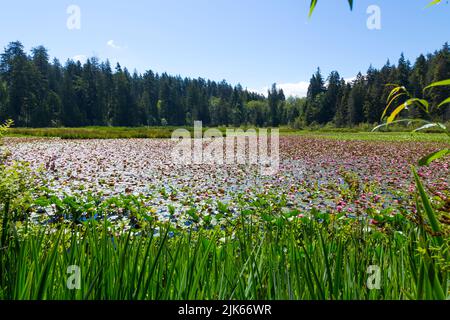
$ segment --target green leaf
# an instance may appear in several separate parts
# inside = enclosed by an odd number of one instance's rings
[[[444,157],[448,155],[450,155],[450,149],[444,149],[439,151],[438,151],[428,155],[420,160],[419,163],[420,166],[427,166],[431,164],[434,161]]]
[[[446,128],[443,124],[439,123],[429,123],[425,125],[424,125],[419,128],[416,129],[412,132],[416,132],[424,130],[435,127],[438,127],[444,130],[446,130]]]
[[[448,98],[439,104],[438,107],[439,108],[444,105],[450,103],[450,97]]]
[[[406,95],[406,93],[400,93],[396,95],[390,100],[390,101],[384,111],[381,118],[383,120],[385,117],[391,105],[395,100],[401,96]]]
[[[429,123],[428,121],[421,119],[400,119],[402,120],[397,120],[392,122],[391,124],[399,123],[408,122],[408,126],[412,124],[413,123],[419,122],[420,123]],[[389,126],[389,124],[385,123],[380,125],[379,125],[375,127],[372,131],[373,132],[374,132],[381,128]]]
[[[387,102],[390,102],[392,98],[398,94],[400,90],[404,89],[404,87],[400,86],[396,87],[390,92],[390,93],[387,99]]]
[[[425,87],[424,91],[428,90],[429,89],[434,87],[445,86],[450,86],[450,79],[445,80],[436,82],[435,82],[430,85],[426,87]]]
[[[427,8],[440,3],[442,0],[434,0],[428,4],[427,7]]]
[[[388,124],[393,122],[400,112],[407,108],[410,105],[417,103],[422,107],[425,107],[425,111],[428,112],[428,108],[429,106],[427,101],[426,100],[414,98],[415,99],[410,99],[406,101],[406,102],[395,109],[391,114],[387,120],[387,122]]]
[[[311,17],[315,8],[317,4],[317,0],[311,0],[309,15],[309,17]],[[351,10],[353,10],[354,2],[354,0],[348,0],[349,5]]]
[[[407,105],[406,101],[405,103],[396,108],[391,114],[388,118],[387,120],[387,124],[388,124],[392,123],[400,112],[404,110],[407,106]]]
[[[349,5],[351,10],[353,10],[353,0],[348,0]]]
[[[422,201],[423,206],[427,215],[429,222],[433,232],[438,234],[440,231],[439,223],[437,219],[428,196],[426,193],[422,183],[419,177],[415,168],[413,166],[413,172],[416,184]],[[442,242],[442,237],[436,237],[437,240],[439,245],[442,245],[443,241]]]
[[[311,0],[309,15],[309,17],[311,17],[314,10],[317,4],[317,0]]]

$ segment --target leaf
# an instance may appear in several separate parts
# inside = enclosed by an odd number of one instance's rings
[[[387,120],[387,122],[388,124],[393,122],[399,113],[405,109],[410,105],[417,103],[421,106],[425,107],[427,112],[428,112],[428,108],[429,106],[427,101],[426,100],[414,98],[415,99],[410,99],[406,101],[406,102],[395,109],[391,114]]]
[[[317,4],[317,0],[311,0],[309,15],[309,19],[311,17],[315,8]],[[351,10],[353,10],[354,2],[354,0],[348,0],[349,5]]]
[[[406,101],[405,103],[396,108],[391,114],[388,118],[387,120],[387,124],[388,124],[392,123],[400,112],[404,110],[407,106],[407,105]]]
[[[428,4],[426,8],[428,8],[434,5],[438,4],[443,0],[434,0]]]
[[[13,120],[9,120],[11,119],[7,120],[2,124],[0,124],[0,136],[1,136],[14,124]]]
[[[441,233],[440,232],[440,226],[433,209],[429,198],[425,191],[424,187],[419,177],[415,168],[413,166],[413,172],[416,184],[417,187],[420,195],[423,206],[428,217],[429,222],[433,232],[437,234]],[[442,245],[442,237],[439,236],[435,238],[437,240],[439,245]]]
[[[450,103],[450,97],[448,98],[439,104],[438,107],[439,108],[444,105]]]
[[[421,127],[414,130],[413,132],[416,132],[428,129],[434,127],[435,127],[438,125],[434,123],[430,124],[427,124]]]
[[[397,120],[392,122],[391,124],[406,122],[408,122],[408,126],[411,124],[416,122],[429,123],[428,121],[421,119],[400,119],[402,120]],[[375,128],[371,131],[374,132],[383,127],[386,127],[390,125],[386,123],[383,124],[379,125],[375,127]]]
[[[399,87],[394,88],[390,93],[387,99],[387,102],[391,101],[391,97],[392,98],[401,90],[405,88],[401,86],[397,86]]]
[[[446,130],[446,128],[443,124],[439,123],[429,123],[419,128],[414,130],[413,132],[416,132],[428,129],[434,127],[438,127],[444,130]]]
[[[401,85],[393,83],[392,83],[388,83],[384,85],[387,87],[398,87]]]
[[[434,87],[445,86],[450,86],[450,79],[445,80],[436,82],[435,82],[428,86],[424,88],[424,92],[425,91],[429,89]]]
[[[309,19],[311,17],[314,10],[317,4],[317,0],[311,0],[309,15]]]
[[[349,4],[351,10],[353,10],[353,0],[348,0]]]
[[[411,104],[415,103],[419,105],[420,108],[421,106],[423,110],[428,113],[429,109],[429,104],[427,100],[415,98],[413,99],[407,100],[411,102]]]
[[[383,112],[381,119],[383,120],[385,118],[386,114],[389,109],[391,105],[395,100],[401,96],[406,95],[406,93],[399,93],[401,94],[397,94],[395,97],[394,96],[388,104],[384,111]]]
[[[434,161],[444,157],[448,155],[450,155],[450,149],[444,149],[439,151],[438,151],[428,155],[420,160],[419,163],[420,166],[427,166],[431,164]]]

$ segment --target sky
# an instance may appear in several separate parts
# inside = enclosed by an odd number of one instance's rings
[[[9,42],[20,40],[28,51],[34,46],[43,45],[48,49],[51,57],[55,57],[64,62],[69,58],[81,60],[94,56],[102,60],[108,59],[114,64],[118,63],[132,71],[136,69],[140,74],[150,69],[156,72],[195,78],[200,77],[217,81],[225,80],[234,85],[239,83],[245,88],[264,93],[272,83],[276,83],[289,95],[304,96],[312,74],[320,67],[325,77],[335,69],[346,79],[353,79],[358,72],[364,73],[370,65],[380,69],[388,60],[395,64],[402,52],[413,62],[421,54],[435,51],[450,39],[450,6],[447,1],[433,8],[425,8],[430,0],[356,0],[354,11],[350,11],[346,0],[320,0],[312,18],[308,19],[309,0],[74,0],[47,0],[33,1],[15,0],[2,3],[0,11],[0,48],[4,48]]]

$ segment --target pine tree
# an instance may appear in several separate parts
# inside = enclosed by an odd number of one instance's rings
[[[366,90],[365,89],[365,80],[361,73],[359,73],[354,83],[349,99],[349,114],[348,118],[349,122],[349,125],[353,126],[364,122],[364,107]]]
[[[70,127],[75,127],[82,126],[83,121],[76,90],[77,84],[79,81],[78,71],[78,67],[76,63],[72,60],[68,60],[64,70],[62,94],[62,102],[61,121],[63,126]]]
[[[150,125],[160,125],[160,117],[158,111],[158,102],[159,94],[158,81],[155,75],[152,71],[149,71],[144,74],[143,78],[144,82],[144,93],[146,92],[148,95],[148,111],[149,121],[148,121]]]
[[[136,103],[133,98],[131,92],[131,77],[126,67],[123,71],[119,63],[116,67],[116,72],[114,76],[115,88],[115,100],[114,109],[113,124],[119,126],[135,126],[137,123],[137,107]]]
[[[31,76],[31,64],[26,54],[25,54],[23,45],[19,42],[12,42],[7,47],[1,56],[0,63],[0,72],[7,85],[9,100],[6,109],[6,117],[10,118],[15,122],[16,126],[29,126],[31,122],[31,115],[35,100],[32,90],[29,89],[32,81]]]
[[[270,110],[271,126],[275,127],[279,126],[279,109],[281,98],[280,94],[277,89],[276,84],[273,84],[271,89],[269,90],[268,95],[268,102]]]
[[[315,74],[312,76],[308,90],[307,97],[312,100],[319,94],[326,92],[325,83],[324,85],[324,80],[321,74],[320,68],[318,68]]]
[[[326,92],[325,101],[323,105],[319,107],[318,122],[322,124],[328,123],[332,121],[336,113],[338,101],[340,100],[341,84],[340,74],[336,71],[332,71],[330,75],[327,80],[328,84]]]
[[[447,79],[450,79],[450,52],[449,47],[447,42],[443,47],[442,50],[435,55],[433,66],[431,70],[433,79],[431,82],[435,82]],[[431,103],[436,107],[450,95],[449,92],[448,87],[438,87],[434,88],[430,91]],[[439,121],[446,121],[450,115],[448,109],[450,108],[440,108],[437,112],[437,116]]]
[[[21,42],[12,42],[6,48],[0,59],[0,117],[14,119],[16,126],[66,126],[107,125],[135,126],[144,125],[187,125],[198,119],[208,126],[251,124],[261,126],[293,125],[297,127],[315,123],[323,125],[333,121],[336,126],[356,125],[362,122],[376,123],[384,109],[390,90],[385,84],[394,83],[404,85],[415,97],[422,97],[422,88],[434,81],[450,78],[450,57],[448,43],[434,53],[420,56],[412,67],[402,54],[396,67],[388,62],[380,70],[370,67],[365,77],[359,74],[357,80],[350,84],[345,82],[336,71],[332,72],[325,83],[319,68],[312,76],[306,99],[286,98],[282,90],[273,85],[269,91],[267,98],[260,94],[243,89],[241,85],[232,86],[225,81],[217,82],[200,78],[194,79],[155,74],[150,70],[141,75],[135,71],[132,75],[118,64],[116,70],[112,70],[109,61],[100,62],[95,58],[88,59],[84,65],[69,59],[63,67],[56,58],[50,63],[47,49],[41,46],[34,48],[29,56],[25,53]],[[435,106],[450,95],[448,86],[427,90],[426,97]],[[450,119],[450,108],[442,108],[438,120],[445,121]],[[412,106],[407,117],[417,117],[421,110]],[[400,98],[394,103],[400,105],[405,99]]]
[[[336,126],[339,127],[344,127],[348,125],[349,121],[349,114],[348,110],[350,98],[351,90],[352,92],[352,87],[350,83],[346,84],[344,80],[341,80],[341,87],[342,89],[341,98],[337,108],[334,120]]]

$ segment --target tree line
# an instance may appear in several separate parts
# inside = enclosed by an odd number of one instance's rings
[[[362,123],[374,124],[380,122],[380,117],[386,107],[387,100],[394,84],[403,85],[414,97],[427,99],[436,106],[447,97],[450,93],[448,88],[434,89],[425,96],[423,90],[430,83],[450,78],[450,52],[448,42],[441,49],[431,54],[419,56],[413,65],[401,54],[397,65],[392,65],[389,61],[379,70],[370,66],[365,75],[359,73],[353,81],[346,83],[335,70],[330,75],[325,81],[319,70],[312,76],[307,96],[300,111],[299,121],[300,125],[323,124],[332,123],[338,127],[353,126]],[[449,109],[442,108],[433,116],[440,121],[446,121],[450,119]],[[419,116],[425,116],[419,108],[412,106],[405,115],[409,118],[415,118]],[[403,100],[398,98],[396,107],[406,100],[405,96]]]
[[[435,53],[419,56],[413,65],[401,55],[397,65],[388,62],[380,70],[370,67],[365,74],[359,73],[354,81],[346,82],[335,70],[325,79],[318,68],[310,81],[307,98],[286,98],[284,92],[274,84],[265,96],[243,88],[240,84],[233,86],[225,81],[217,82],[200,78],[194,79],[155,73],[151,70],[142,74],[132,73],[118,64],[113,69],[108,61],[101,62],[96,58],[90,58],[84,63],[70,59],[63,65],[56,59],[50,62],[47,49],[42,46],[34,47],[28,55],[20,42],[12,42],[5,49],[0,59],[0,118],[13,120],[17,127],[63,127],[98,126],[175,126],[192,125],[194,121],[200,120],[207,126],[271,126],[288,125],[296,127],[331,124],[340,127],[354,126],[363,123],[378,123],[390,90],[385,84],[403,84],[415,97],[423,97],[422,89],[427,83],[450,78],[450,53],[448,43]],[[427,98],[435,104],[449,95],[448,88],[431,90]],[[435,115],[444,121],[450,119],[448,109],[443,108],[441,114]],[[421,111],[411,107],[409,116],[416,116]]]

